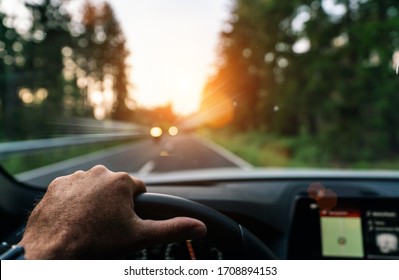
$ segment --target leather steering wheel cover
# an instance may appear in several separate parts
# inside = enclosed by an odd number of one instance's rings
[[[207,239],[218,247],[224,254],[227,259],[275,259],[274,255],[258,238],[233,220],[221,213],[204,205],[184,198],[164,194],[146,193],[137,195],[134,199],[135,207],[135,211],[140,218],[158,220],[167,219],[180,216],[191,217],[203,221],[206,225],[208,230]]]

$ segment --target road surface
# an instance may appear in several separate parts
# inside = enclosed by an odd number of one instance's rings
[[[249,164],[211,141],[191,135],[181,135],[173,137],[165,137],[156,142],[151,139],[147,139],[139,141],[98,152],[74,158],[33,170],[17,175],[18,179],[35,185],[46,186],[56,177],[66,175],[74,172],[78,170],[87,170],[97,164],[102,164],[113,171],[123,171],[135,174],[140,177],[152,173],[159,173],[183,170],[217,168],[225,167],[250,168]]]

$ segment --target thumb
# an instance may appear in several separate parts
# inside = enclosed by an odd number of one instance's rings
[[[151,220],[142,220],[142,225],[141,229],[142,231],[139,236],[137,236],[138,242],[141,246],[145,247],[158,244],[162,244],[191,239],[195,239],[203,237],[206,235],[207,229],[204,223],[198,220],[192,218],[184,217],[177,217],[171,219],[159,221]]]

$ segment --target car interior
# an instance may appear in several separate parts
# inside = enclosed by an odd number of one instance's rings
[[[397,238],[399,223],[399,192],[397,188],[399,177],[395,172],[379,171],[372,172],[350,171],[345,172],[305,170],[301,171],[267,170],[239,171],[226,169],[212,175],[211,171],[207,172],[190,172],[190,178],[172,173],[145,179],[149,192],[136,198],[136,210],[141,218],[163,219],[175,216],[190,216],[203,220],[208,226],[208,236],[202,240],[192,240],[192,245],[198,259],[393,259],[399,259]],[[21,239],[27,217],[33,206],[44,193],[45,188],[32,187],[27,183],[18,182],[2,169],[1,178],[1,198],[0,202],[2,222],[1,233],[1,240],[14,244]],[[191,259],[185,241],[145,249],[139,252],[132,252],[131,259]]]

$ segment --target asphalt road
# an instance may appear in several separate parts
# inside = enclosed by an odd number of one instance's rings
[[[150,173],[157,173],[184,170],[225,167],[248,168],[249,164],[214,143],[207,140],[190,135],[181,135],[173,137],[163,137],[158,142],[151,139],[147,139],[87,155],[64,161],[20,174],[16,177],[20,180],[36,185],[46,186],[56,177],[66,175],[74,172],[78,170],[87,170],[98,164],[102,164],[113,171],[123,171],[139,175],[147,175]]]

